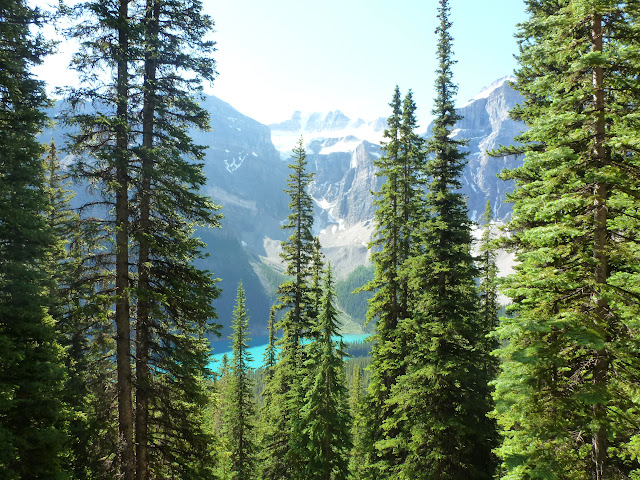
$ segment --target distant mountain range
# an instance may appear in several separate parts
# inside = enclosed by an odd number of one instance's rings
[[[326,258],[331,262],[339,281],[351,286],[356,278],[361,279],[369,275],[367,245],[374,230],[372,192],[380,189],[381,178],[376,177],[373,161],[381,156],[380,144],[386,124],[384,117],[370,121],[348,118],[341,111],[305,114],[296,111],[288,121],[267,126],[241,114],[228,104],[212,95],[204,100],[204,106],[210,114],[212,130],[208,132],[193,132],[195,142],[209,146],[205,160],[205,169],[208,179],[205,192],[223,207],[223,229],[216,231],[200,231],[199,235],[207,242],[210,255],[202,264],[221,279],[222,297],[216,304],[220,323],[229,326],[238,281],[242,280],[247,293],[247,301],[254,336],[264,335],[270,306],[273,302],[276,289],[283,277],[279,255],[280,243],[288,234],[280,228],[288,213],[288,197],[283,193],[291,150],[301,137],[306,147],[310,169],[315,175],[310,191],[315,203],[315,233],[319,235]],[[521,159],[490,157],[485,153],[501,145],[510,145],[524,126],[508,118],[508,111],[521,99],[505,79],[501,79],[481,92],[458,110],[464,118],[455,126],[454,138],[469,140],[469,160],[464,172],[462,193],[466,194],[472,220],[477,220],[489,199],[497,220],[505,220],[511,209],[505,202],[505,193],[513,188],[513,184],[497,179],[497,172],[520,164]],[[340,301],[344,310],[353,314],[344,316],[346,332],[362,332],[364,298],[355,302],[343,296]],[[63,130],[44,132],[42,139],[48,141],[53,136],[59,145],[63,143]]]

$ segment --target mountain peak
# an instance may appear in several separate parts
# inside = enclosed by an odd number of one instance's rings
[[[480,92],[470,99],[463,105],[457,108],[463,108],[476,101],[487,98],[495,91],[502,87],[509,82],[515,82],[516,78],[513,76],[505,76],[495,81],[488,86],[484,87]]]

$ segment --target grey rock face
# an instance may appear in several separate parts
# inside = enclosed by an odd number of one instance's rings
[[[509,84],[507,79],[503,79],[488,87],[489,93],[476,99],[459,109],[463,118],[456,126],[454,139],[468,139],[468,164],[464,173],[464,185],[462,191],[467,195],[469,210],[472,220],[477,220],[484,211],[485,204],[489,199],[494,211],[494,217],[498,220],[504,220],[510,215],[511,209],[510,205],[505,203],[506,193],[513,190],[513,182],[506,182],[496,177],[502,170],[513,168],[522,164],[522,158],[500,157],[490,157],[487,152],[495,150],[501,145],[514,145],[514,139],[525,129],[524,125],[509,118],[509,112],[522,98]]]

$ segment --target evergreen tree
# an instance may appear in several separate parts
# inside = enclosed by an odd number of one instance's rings
[[[640,62],[637,38],[640,31],[640,6],[637,2],[566,0],[558,1],[526,1],[529,17],[519,28],[520,53],[516,87],[525,99],[511,114],[531,127],[517,139],[522,145],[502,152],[526,154],[524,165],[503,175],[516,180],[518,187],[510,198],[514,205],[510,242],[516,250],[519,264],[506,284],[505,293],[513,300],[512,315],[500,325],[502,369],[496,385],[496,414],[505,439],[498,452],[506,472],[503,478],[557,478],[590,479],[636,478],[640,475],[638,419],[640,403],[637,380],[640,369],[638,322],[639,314],[638,197],[640,172],[637,146]]]
[[[64,443],[60,396],[63,378],[61,351],[54,321],[49,312],[51,301],[50,294],[56,286],[52,282],[51,260],[60,247],[48,220],[51,208],[45,182],[45,166],[41,157],[43,149],[36,139],[46,120],[43,110],[48,105],[43,83],[34,79],[30,69],[48,53],[48,46],[41,37],[31,31],[41,23],[41,15],[22,1],[11,1],[0,4],[0,167],[0,477],[8,479],[61,478],[61,447]]]
[[[113,369],[108,359],[113,355],[113,331],[109,317],[109,305],[96,289],[97,278],[104,278],[106,273],[96,257],[101,250],[100,239],[96,237],[92,222],[81,222],[70,206],[72,195],[60,163],[55,143],[51,142],[47,152],[45,181],[50,204],[48,222],[59,241],[51,256],[53,276],[50,311],[59,332],[66,374],[64,386],[60,399],[64,404],[68,432],[63,468],[70,477],[76,479],[94,478],[107,480],[114,477],[116,471],[112,453],[117,450],[117,421],[112,399],[115,395]]]
[[[118,374],[121,472],[125,479],[145,480],[154,475],[207,478],[212,477],[213,455],[211,434],[205,432],[203,413],[208,398],[206,383],[209,346],[206,334],[216,330],[211,302],[219,293],[211,274],[194,267],[193,262],[202,256],[203,243],[192,237],[196,226],[219,226],[219,218],[212,203],[198,192],[205,181],[201,166],[204,148],[194,144],[189,135],[189,128],[207,128],[208,117],[197,101],[202,82],[214,78],[213,44],[205,39],[213,24],[202,12],[201,2],[111,0],[107,2],[88,2],[70,9],[81,21],[69,30],[82,43],[73,65],[82,72],[83,87],[67,91],[71,109],[66,121],[80,130],[73,138],[72,151],[78,155],[73,168],[77,179],[98,186],[100,199],[88,205],[105,205],[96,215],[103,217],[104,237],[111,249],[114,290],[106,289],[115,304]],[[131,384],[132,352],[130,341],[132,325],[135,329],[136,385]],[[133,452],[133,386],[135,386],[135,456]],[[92,100],[94,109],[85,114],[79,109]],[[106,77],[96,75],[96,64],[109,72]]]
[[[134,480],[135,476],[131,349],[131,319],[129,273],[130,247],[129,242],[130,232],[129,182],[132,176],[130,144],[131,134],[130,88],[132,24],[129,9],[130,0],[111,0],[106,2],[91,1],[79,4],[68,10],[62,10],[78,23],[67,32],[68,36],[80,41],[80,50],[73,56],[72,65],[79,73],[82,87],[67,90],[67,98],[70,109],[65,118],[66,123],[77,129],[68,147],[76,157],[72,169],[75,179],[98,188],[102,199],[88,204],[83,210],[84,219],[92,214],[104,217],[108,211],[108,220],[95,223],[103,227],[101,234],[109,245],[111,258],[104,260],[105,266],[112,270],[112,284],[104,285],[112,297],[116,338],[117,404],[118,411],[119,467],[124,480]],[[95,112],[80,112],[89,103],[95,108]],[[106,80],[98,72],[97,65],[107,71]]]
[[[352,421],[351,436],[353,445],[350,453],[349,462],[349,478],[356,480],[362,478],[362,472],[365,461],[366,455],[365,449],[366,445],[364,436],[363,421],[363,409],[365,400],[362,373],[362,369],[360,365],[356,365],[354,375],[352,379],[349,397],[349,403]]]
[[[403,459],[390,471],[390,477],[400,479],[458,479],[463,478],[488,479],[494,476],[491,455],[495,434],[486,415],[490,409],[487,377],[482,367],[486,362],[486,353],[482,346],[487,332],[482,331],[478,316],[478,298],[475,283],[476,271],[471,253],[471,230],[464,198],[457,190],[461,186],[460,177],[465,164],[465,154],[459,150],[465,143],[451,138],[451,131],[460,118],[456,113],[453,100],[456,90],[452,80],[452,55],[448,0],[440,0],[438,14],[440,23],[436,31],[438,35],[436,97],[433,112],[435,116],[433,134],[427,146],[432,158],[427,165],[431,180],[426,198],[427,216],[421,228],[421,253],[410,260],[405,271],[415,304],[412,317],[402,322],[401,329],[411,341],[405,374],[397,380],[388,403],[394,408],[394,416],[384,425],[388,439],[381,444],[402,453]]]
[[[209,324],[216,314],[210,305],[219,293],[209,273],[193,267],[193,261],[202,256],[203,243],[193,237],[193,226],[218,227],[220,216],[212,213],[219,209],[197,191],[205,182],[201,164],[205,148],[194,144],[188,133],[188,127],[208,129],[208,114],[198,105],[196,97],[203,81],[211,81],[215,74],[213,61],[210,56],[214,44],[205,40],[213,25],[210,18],[202,14],[202,4],[198,1],[147,0],[143,7],[140,64],[142,83],[141,119],[142,123],[141,145],[133,150],[139,160],[139,178],[131,204],[136,213],[132,227],[133,238],[138,250],[138,280],[136,292],[136,454],[138,479],[148,479],[150,468],[159,471],[151,462],[168,465],[167,475],[178,474],[173,470],[179,464],[183,475],[205,475],[213,462],[209,436],[204,433],[200,411],[206,401],[205,386],[208,345],[205,334],[215,331],[216,325]],[[181,435],[180,446],[171,444],[174,429],[188,432]],[[160,400],[166,394],[177,400],[174,406]],[[168,376],[175,376],[180,382],[166,381]],[[182,450],[179,457],[175,457],[174,450]]]
[[[286,264],[286,273],[292,278],[280,285],[277,309],[285,311],[277,325],[284,333],[278,344],[278,358],[273,374],[268,380],[265,392],[265,407],[263,411],[266,423],[262,438],[261,460],[262,478],[267,479],[300,478],[304,469],[304,445],[300,415],[300,410],[305,401],[301,386],[302,378],[306,375],[303,368],[304,358],[302,340],[311,334],[313,303],[310,281],[314,242],[311,231],[313,223],[313,203],[307,189],[313,175],[306,172],[306,153],[301,138],[293,153],[293,161],[289,166],[291,170],[285,191],[290,197],[290,213],[282,228],[291,231],[289,238],[282,243],[283,249],[281,255]]]
[[[326,275],[320,314],[317,320],[317,338],[311,345],[310,354],[307,363],[309,374],[304,383],[305,403],[302,409],[302,422],[304,430],[304,436],[308,439],[306,447],[306,471],[304,478],[308,480],[329,480],[346,479],[348,474],[348,453],[351,447],[351,418],[344,375],[344,346],[341,339],[338,343],[333,338],[339,335],[338,313],[335,305],[332,273],[329,265]]]
[[[227,398],[227,405],[225,413],[225,422],[228,435],[226,439],[230,453],[230,465],[228,478],[232,480],[250,480],[256,477],[255,456],[257,452],[254,435],[255,407],[253,395],[253,382],[251,378],[248,364],[252,360],[251,355],[248,351],[248,341],[247,334],[249,327],[249,319],[245,305],[245,292],[240,282],[232,322],[233,333],[231,336],[233,352]]]
[[[373,163],[378,168],[377,175],[385,178],[380,192],[376,192],[374,204],[377,208],[375,212],[376,229],[374,239],[368,247],[373,250],[371,257],[375,268],[375,278],[362,289],[374,291],[367,313],[367,321],[376,321],[375,344],[372,353],[372,377],[369,389],[368,404],[365,411],[367,432],[365,436],[367,456],[365,463],[372,479],[381,476],[382,472],[375,472],[385,468],[380,462],[379,454],[375,447],[375,443],[383,438],[382,423],[390,416],[386,401],[389,396],[391,387],[399,376],[404,373],[404,360],[406,351],[402,348],[403,342],[398,329],[400,316],[398,303],[399,291],[398,279],[400,266],[399,253],[401,215],[399,205],[400,201],[399,180],[401,173],[400,160],[401,150],[400,141],[402,118],[401,94],[397,85],[391,102],[392,114],[388,119],[382,146],[384,155]],[[386,457],[382,462],[387,464],[394,463],[393,455],[386,451]]]
[[[389,128],[384,132],[387,142],[382,145],[386,154],[374,163],[378,168],[377,175],[385,178],[381,191],[376,193],[376,235],[369,247],[373,249],[372,258],[375,268],[375,278],[362,289],[375,291],[366,316],[368,320],[377,319],[372,364],[372,380],[369,387],[368,406],[364,412],[368,431],[364,438],[368,443],[370,475],[374,477],[384,476],[403,456],[389,440],[397,435],[399,425],[394,423],[388,401],[392,387],[400,376],[406,372],[407,340],[400,327],[401,321],[412,316],[412,300],[410,295],[409,278],[404,272],[405,263],[416,254],[418,242],[416,235],[420,223],[424,218],[423,190],[425,179],[425,157],[422,140],[417,134],[416,107],[410,90],[401,103],[400,88],[396,87],[391,105],[392,113],[387,122]]]
[[[493,217],[491,205],[488,199],[482,219],[484,228],[480,241],[479,249],[478,268],[480,276],[480,308],[479,312],[482,331],[489,333],[484,342],[484,350],[488,355],[499,347],[495,331],[499,323],[498,313],[500,306],[498,301],[496,253],[496,239],[493,232],[494,228],[492,224]],[[494,379],[498,372],[498,365],[495,358],[487,357],[489,362],[486,366],[489,377]]]

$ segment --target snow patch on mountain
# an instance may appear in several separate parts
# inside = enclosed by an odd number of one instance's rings
[[[515,82],[516,78],[513,76],[506,76],[495,81],[488,86],[484,88],[477,94],[474,97],[458,108],[463,108],[467,106],[476,101],[487,98],[496,90],[501,87],[507,82]]]
[[[289,120],[270,125],[271,135],[273,144],[280,153],[283,159],[288,159],[293,149],[302,137],[305,146],[311,153],[325,155],[336,153],[352,152],[363,140],[379,145],[387,122],[379,118],[371,121],[367,121],[360,118],[352,120],[338,110],[325,113],[317,112],[308,114],[296,111]]]

